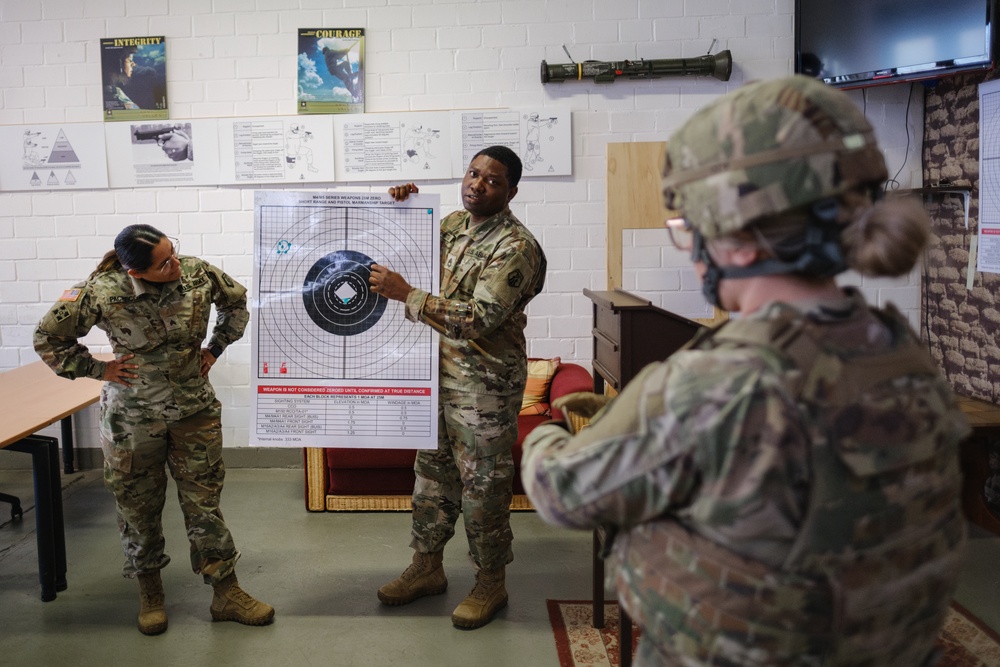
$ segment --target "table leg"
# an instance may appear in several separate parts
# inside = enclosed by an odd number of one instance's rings
[[[55,599],[57,591],[67,589],[65,543],[58,461],[58,441],[54,438],[42,436],[29,436],[13,444],[9,445],[7,449],[31,454],[32,460],[36,513],[36,539],[39,568],[39,580],[42,588],[41,599],[47,602]]]
[[[55,561],[56,591],[63,591],[67,589],[67,581],[66,577],[67,567],[63,510],[61,488],[61,476],[59,466],[59,442],[53,438],[44,438],[49,451],[49,469],[51,489],[52,507],[53,540]]]
[[[604,562],[601,556],[603,546],[599,528],[593,531],[593,554],[592,558],[593,562],[592,566],[593,578],[592,586],[593,608],[593,628],[601,629],[605,627],[604,610]]]
[[[622,606],[620,606],[619,623],[619,647],[620,667],[631,667],[632,663],[632,620]]]
[[[593,531],[593,563],[592,567],[593,575],[592,589],[593,605],[593,627],[600,629],[605,627],[604,610],[604,562],[601,556],[603,549],[603,542],[602,529],[598,528]],[[594,393],[603,396],[605,381],[595,367],[593,375],[594,381]]]
[[[61,434],[62,446],[63,470],[65,474],[70,474],[74,472],[74,446],[73,435],[72,414],[61,420]]]

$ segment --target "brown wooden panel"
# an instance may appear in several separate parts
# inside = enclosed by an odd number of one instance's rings
[[[663,206],[660,186],[663,161],[666,149],[666,142],[650,142],[608,143],[607,148],[607,217],[608,243],[607,273],[609,290],[622,287],[622,233],[625,229],[646,228],[660,228],[671,214]]]
[[[644,142],[608,143],[607,151],[607,290],[622,288],[622,235],[625,229],[642,229],[661,228],[665,220],[675,216],[677,212],[666,209],[662,201],[662,168],[667,145],[665,141]],[[715,307],[713,318],[696,318],[699,323],[709,326],[728,320],[728,313]]]

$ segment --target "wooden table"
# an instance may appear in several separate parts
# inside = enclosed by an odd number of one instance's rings
[[[31,454],[36,508],[36,534],[42,601],[54,600],[57,592],[66,589],[66,560],[63,524],[61,485],[59,466],[59,444],[56,438],[34,435],[38,431],[62,419],[63,455],[66,472],[73,472],[72,414],[98,401],[103,382],[84,378],[71,381],[56,375],[43,362],[39,361],[0,374],[0,401],[5,415],[0,425],[0,449]],[[112,355],[98,355],[102,359],[110,359]]]

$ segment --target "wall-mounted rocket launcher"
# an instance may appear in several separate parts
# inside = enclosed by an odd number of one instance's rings
[[[563,64],[548,64],[544,59],[541,63],[541,83],[546,83],[573,80],[593,79],[597,83],[611,83],[620,77],[632,79],[651,79],[676,76],[711,76],[721,81],[729,81],[732,69],[732,60],[731,53],[728,49],[713,55],[708,55],[692,58],[610,61],[596,61],[590,60],[579,63]]]

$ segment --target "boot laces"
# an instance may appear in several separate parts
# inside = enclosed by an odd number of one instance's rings
[[[158,585],[152,580],[147,580],[139,579],[140,598],[143,605],[152,607],[163,606],[165,601],[165,593],[162,587],[162,584]]]
[[[151,607],[163,606],[165,597],[162,593],[149,592],[145,591],[141,591],[140,594],[143,605]]]
[[[496,578],[490,574],[481,574],[476,578],[476,583],[473,589],[470,593],[470,597],[478,599],[486,599],[494,587],[495,589]]]
[[[243,590],[238,584],[234,584],[225,596],[231,600],[242,606],[250,607],[257,603],[257,600]]]
[[[424,573],[425,569],[423,562],[412,562],[402,574],[401,579],[407,582],[410,582],[414,580]]]

